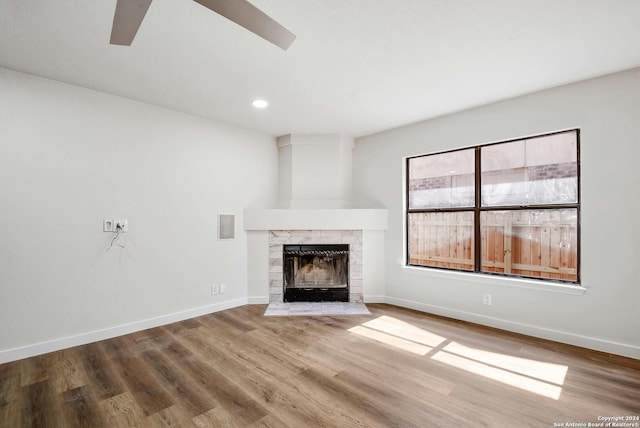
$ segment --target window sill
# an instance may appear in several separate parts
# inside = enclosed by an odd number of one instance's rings
[[[452,279],[477,283],[531,289],[565,294],[580,295],[584,294],[588,289],[580,285],[572,285],[534,280],[509,277],[505,277],[467,272],[450,271],[430,268],[399,265],[398,267],[404,272],[416,275],[438,278]]]

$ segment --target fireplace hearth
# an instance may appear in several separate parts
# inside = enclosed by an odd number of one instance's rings
[[[345,244],[329,245],[323,244],[315,245],[283,245],[283,270],[284,302],[297,302],[301,301],[312,302],[328,301],[349,302],[349,245]]]

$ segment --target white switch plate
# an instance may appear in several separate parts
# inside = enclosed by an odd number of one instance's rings
[[[103,231],[106,232],[113,232],[114,230],[114,223],[112,219],[105,219],[103,222]]]
[[[226,291],[226,284],[222,283],[221,285],[220,283],[220,294],[224,294]]]
[[[211,295],[215,295],[219,294],[220,290],[220,286],[217,284],[213,284],[211,287]]]

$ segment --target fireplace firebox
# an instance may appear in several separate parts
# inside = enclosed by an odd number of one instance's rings
[[[308,302],[329,301],[349,302],[349,244],[333,245],[317,244],[319,245],[283,245],[283,272],[284,294],[283,298],[285,302],[304,301]]]

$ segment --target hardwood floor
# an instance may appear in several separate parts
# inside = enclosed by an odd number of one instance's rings
[[[109,340],[0,365],[0,427],[325,427],[552,427],[570,423],[598,423],[602,417],[626,416],[631,418],[619,422],[640,425],[640,380],[640,360],[624,358],[510,333],[391,306],[368,304],[373,316],[292,317],[262,317],[266,305],[245,306]]]

